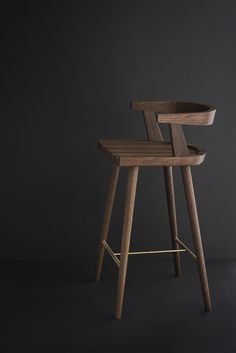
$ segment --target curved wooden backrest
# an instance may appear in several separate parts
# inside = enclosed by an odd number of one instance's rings
[[[157,121],[160,123],[172,123],[176,124],[197,125],[210,125],[213,123],[216,110],[215,106],[204,104],[185,102],[161,101],[163,102],[132,102],[132,110],[152,111],[157,114]]]
[[[210,125],[213,123],[216,110],[215,106],[204,104],[185,102],[165,101],[155,102],[132,102],[130,107],[134,110],[139,110],[143,111],[144,115],[147,132],[148,137],[150,141],[159,141],[163,140],[161,132],[158,123],[168,123],[170,128],[170,132],[173,152],[174,156],[188,156],[189,154],[184,134],[182,129],[181,124],[190,125]]]

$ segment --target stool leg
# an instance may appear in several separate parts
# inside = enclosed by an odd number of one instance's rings
[[[96,275],[96,281],[98,282],[100,279],[103,261],[104,255],[104,246],[102,245],[102,241],[107,240],[110,222],[111,216],[114,200],[116,189],[118,178],[119,172],[119,168],[120,167],[113,163],[112,168],[112,172],[109,183],[108,187],[108,191],[105,206],[105,210],[103,220],[101,235],[101,241],[99,245],[98,256]]]
[[[121,317],[123,302],[125,283],[127,270],[128,256],[130,241],[133,215],[135,200],[138,173],[139,167],[130,167],[128,173],[128,178],[126,194],[125,208],[123,225],[122,240],[121,246],[120,265],[118,280],[117,295],[116,307],[116,311],[115,315],[116,319],[120,319]]]
[[[172,248],[175,249],[179,249],[178,243],[176,241],[176,237],[178,236],[177,221],[176,213],[174,188],[173,177],[172,166],[167,166],[169,167],[164,167],[164,173],[166,190],[168,209],[170,225],[171,236],[172,244]],[[174,253],[173,256],[174,259],[175,273],[176,276],[180,276],[181,274],[180,257],[179,253]]]
[[[190,220],[193,234],[193,238],[197,259],[198,266],[200,277],[202,288],[203,297],[205,305],[205,311],[211,311],[212,307],[209,288],[206,269],[203,249],[199,224],[196,204],[194,191],[191,172],[190,166],[185,166],[181,168],[182,170],[182,175],[187,203]]]

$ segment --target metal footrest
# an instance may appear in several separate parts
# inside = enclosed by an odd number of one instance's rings
[[[187,250],[185,249],[167,249],[165,250],[158,250],[144,251],[130,252],[127,254],[132,255],[137,255],[154,254],[171,253],[181,252],[185,252]],[[119,253],[114,253],[114,255],[119,256],[121,255],[120,251]]]
[[[145,251],[141,251],[129,252],[128,255],[139,255],[152,254],[156,254],[173,253],[186,252],[193,258],[196,260],[197,258],[195,254],[177,237],[176,238],[176,242],[183,248],[177,249],[155,250]],[[106,241],[102,241],[102,244],[109,254],[118,267],[120,267],[120,261],[118,257],[116,257],[121,255],[121,253],[119,252],[114,252],[111,248]]]

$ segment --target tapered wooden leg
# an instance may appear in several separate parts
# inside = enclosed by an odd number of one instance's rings
[[[130,241],[132,225],[133,215],[135,200],[138,173],[139,167],[130,167],[128,174],[128,179],[126,195],[125,208],[123,225],[122,242],[121,246],[120,265],[118,281],[117,294],[116,310],[115,315],[116,319],[120,319],[121,317],[123,302],[125,283],[127,270],[128,256]]]
[[[183,166],[182,169],[182,174],[185,191],[190,220],[193,234],[194,245],[196,254],[201,283],[202,287],[202,291],[205,305],[205,311],[211,311],[212,307],[209,288],[206,269],[203,249],[199,224],[196,204],[194,191],[192,179],[191,170],[189,166]]]
[[[164,167],[164,173],[166,190],[168,209],[170,225],[171,236],[172,244],[172,248],[175,249],[179,249],[178,243],[176,241],[176,237],[178,236],[177,221],[176,213],[174,188],[173,177],[172,167],[168,166],[169,167]],[[181,271],[180,261],[180,257],[179,253],[173,253],[174,262],[175,270],[175,275],[180,277]]]
[[[102,241],[107,240],[109,229],[110,222],[112,211],[114,200],[116,189],[118,178],[119,172],[119,168],[120,167],[113,163],[112,168],[112,172],[109,183],[107,196],[105,205],[105,209],[102,227],[101,236],[101,241],[99,245],[98,256],[96,275],[96,281],[99,281],[100,279],[102,267],[104,255],[104,246],[102,245]]]

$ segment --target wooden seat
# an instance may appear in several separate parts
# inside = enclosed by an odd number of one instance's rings
[[[213,123],[216,109],[212,105],[184,102],[135,102],[131,104],[132,110],[143,111],[148,140],[98,140],[98,147],[112,162],[112,171],[109,183],[101,234],[101,239],[99,247],[96,277],[96,281],[100,280],[105,249],[119,268],[115,317],[120,320],[122,311],[128,260],[129,255],[173,253],[175,275],[179,277],[181,273],[180,258],[180,253],[186,252],[197,262],[202,289],[203,298],[206,312],[212,310],[211,300],[208,282],[201,236],[191,171],[191,166],[201,164],[205,157],[206,152],[200,148],[186,143],[181,124],[194,125],[209,125]],[[171,249],[144,251],[129,251],[134,207],[139,168],[144,166],[155,167],[163,167],[165,181],[172,247]],[[120,167],[128,167],[128,176],[121,246],[121,252],[114,252],[107,242],[110,222]],[[195,253],[181,240],[178,232],[172,167],[180,167],[192,231]],[[165,123],[169,125],[170,141],[164,141],[159,124]]]
[[[182,157],[175,157],[173,151],[171,142],[163,141],[130,140],[98,140],[98,147],[115,163],[120,166],[174,166],[197,165],[203,162],[206,152],[197,146],[187,145],[189,156],[184,158]]]

